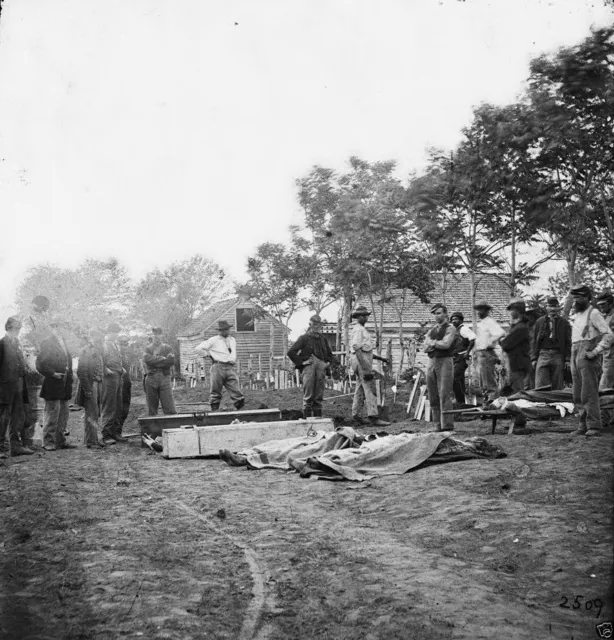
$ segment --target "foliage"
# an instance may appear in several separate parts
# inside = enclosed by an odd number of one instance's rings
[[[575,265],[573,280],[575,284],[582,283],[588,285],[594,293],[598,293],[609,287],[614,289],[614,269],[611,265],[608,269],[604,269],[591,263],[584,258],[579,258]],[[554,276],[549,277],[548,284],[550,291],[562,301],[567,297],[571,286],[567,269],[557,271]]]

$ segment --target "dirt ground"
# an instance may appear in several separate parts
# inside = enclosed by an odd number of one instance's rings
[[[147,639],[439,639],[584,639],[600,637],[597,626],[612,619],[612,432],[595,439],[573,437],[574,421],[529,422],[529,435],[508,436],[506,422],[490,437],[490,422],[458,422],[457,435],[483,435],[506,450],[507,459],[475,460],[425,467],[401,476],[360,483],[301,479],[296,473],[229,468],[218,459],[167,460],[141,446],[138,438],[101,451],[83,448],[82,412],[71,412],[69,441],[81,448],[13,458],[10,464],[0,462],[0,638],[21,640],[142,638]],[[301,408],[298,389],[274,392],[247,392],[247,407]],[[392,433],[405,429],[426,430],[425,422],[403,422],[406,389],[391,408]],[[326,402],[325,415],[350,418],[350,398]],[[136,398],[125,432],[136,434],[144,400]],[[184,403],[204,399],[201,389],[176,394]]]

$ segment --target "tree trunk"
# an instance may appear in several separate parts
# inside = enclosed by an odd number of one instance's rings
[[[567,250],[566,261],[569,284],[570,289],[577,284],[576,281],[576,272],[577,248],[568,246]],[[563,317],[568,318],[571,310],[572,302],[572,297],[568,292],[563,308]]]
[[[477,331],[477,316],[475,308],[476,300],[476,292],[475,273],[473,270],[468,271],[470,276],[471,292],[471,297],[472,319],[472,324],[474,333],[478,332]]]
[[[511,222],[511,272],[510,293],[510,297],[512,298],[516,297],[516,240],[515,217],[515,213],[516,212],[512,211]]]
[[[344,311],[343,326],[343,334],[346,356],[346,368],[349,369],[350,363],[350,337],[349,339],[350,329],[352,305],[352,296],[351,287],[344,287],[343,300]]]

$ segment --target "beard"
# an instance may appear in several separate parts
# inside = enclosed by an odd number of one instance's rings
[[[582,312],[586,310],[589,306],[588,301],[582,300],[578,300],[574,302],[574,310],[578,312]]]

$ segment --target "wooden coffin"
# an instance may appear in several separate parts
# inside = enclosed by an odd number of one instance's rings
[[[188,458],[210,456],[217,456],[220,449],[228,449],[234,452],[249,448],[267,441],[305,436],[312,430],[317,431],[334,431],[334,424],[331,418],[310,418],[306,420],[288,421],[276,421],[265,423],[248,423],[199,427],[187,426],[177,429],[163,429],[163,456],[167,458]]]
[[[180,428],[182,426],[199,426],[228,424],[235,420],[254,422],[271,422],[281,420],[281,410],[274,408],[266,409],[208,413],[190,413],[154,416],[145,416],[138,418],[141,435],[147,434],[154,438],[161,436],[164,429]]]

